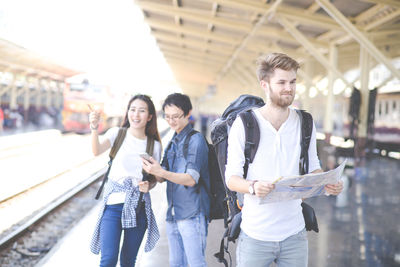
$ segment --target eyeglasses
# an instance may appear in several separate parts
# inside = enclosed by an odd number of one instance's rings
[[[170,116],[165,114],[163,116],[165,120],[170,121],[170,120],[175,121],[179,120],[180,119],[184,116],[184,114],[178,115],[177,114],[175,115]]]

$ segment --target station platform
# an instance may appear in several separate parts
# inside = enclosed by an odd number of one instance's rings
[[[378,157],[365,160],[364,165],[345,169],[344,178],[345,189],[339,197],[331,196],[325,196],[309,199],[305,201],[313,206],[317,215],[320,233],[308,232],[309,244],[309,267],[332,266],[400,266],[400,230],[398,222],[400,221],[400,197],[398,193],[400,188],[400,167],[399,160]],[[99,266],[99,256],[91,254],[88,246],[97,216],[98,207],[95,208],[64,238],[51,251],[37,266],[43,267],[64,266]],[[159,184],[151,191],[153,208],[160,231],[161,237],[154,250],[146,254],[141,247],[136,267],[164,266],[168,265],[168,244],[165,231],[165,221],[166,205],[165,184]],[[218,251],[221,237],[223,233],[223,220],[217,220],[210,223],[206,251],[208,266],[215,267],[222,266],[213,255]],[[235,267],[235,244],[230,243],[230,247],[233,263]]]
[[[69,234],[59,241],[57,245],[35,266],[40,267],[69,266],[98,266],[100,261],[100,256],[91,253],[89,247],[91,237],[98,215],[99,205],[96,205],[69,233]],[[151,191],[153,209],[160,232],[160,238],[156,246],[151,252],[144,253],[144,245],[146,238],[146,233],[138,254],[136,266],[144,267],[163,266],[168,265],[168,243],[165,228],[165,218],[167,207],[167,203],[165,191],[166,189],[166,183],[156,185],[156,187]],[[210,223],[208,230],[207,249],[206,253],[208,266],[218,266],[219,264],[213,255],[219,248],[219,243],[224,230],[223,224],[223,220],[215,220]],[[235,244],[230,244],[231,250],[234,253]],[[234,261],[234,254],[232,260]]]

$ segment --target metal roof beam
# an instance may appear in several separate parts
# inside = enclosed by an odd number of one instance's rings
[[[231,68],[231,72],[232,76],[233,77],[243,85],[241,86],[248,86],[252,83],[250,82],[246,79],[242,73],[235,68]]]
[[[334,74],[338,77],[342,79],[342,80],[348,87],[352,88],[353,86],[345,79],[343,74],[335,67],[331,65],[324,55],[321,54],[307,39],[302,33],[298,30],[284,17],[279,17],[278,19],[281,24],[298,40],[300,44],[302,44],[307,51],[313,56],[328,70],[332,70]]]
[[[214,25],[223,27],[238,31],[241,33],[245,32],[247,33],[251,31],[253,25],[249,23],[240,23],[233,20],[229,20],[217,17],[212,17],[207,13],[201,12],[187,8],[175,8],[171,6],[163,4],[154,3],[139,1],[137,1],[138,5],[145,10],[148,10],[157,13],[166,14],[172,16],[179,15],[180,17],[184,17],[188,19],[206,24],[212,23]],[[289,35],[280,31],[280,30],[273,27],[269,27],[264,25],[257,31],[257,36],[264,36],[268,38],[272,37],[289,42],[296,43],[296,40]],[[319,47],[327,48],[329,43],[319,40],[310,38],[314,44]],[[267,9],[263,8],[264,9],[257,9],[258,12],[266,12]],[[317,21],[313,20],[313,24],[317,23]],[[203,34],[203,38],[208,36]],[[340,26],[336,25],[339,30]],[[301,12],[302,10],[298,11],[296,12]],[[174,29],[171,26],[170,29]],[[250,4],[246,4],[247,6]]]
[[[233,68],[237,70],[246,80],[249,85],[252,85],[257,84],[256,81],[255,77],[249,74],[249,73],[245,66],[239,63],[241,62],[237,61],[236,64],[233,65]]]
[[[173,16],[177,15],[183,18],[195,20],[201,22],[205,24],[212,23],[212,24],[243,31],[247,32],[251,30],[251,26],[248,22],[247,24],[221,18],[212,17],[209,13],[201,12],[197,10],[188,8],[178,8],[169,6],[169,5],[150,2],[140,1],[137,0],[136,3],[144,10],[148,10],[157,13],[165,14]]]
[[[198,30],[198,28],[186,26],[182,27],[177,26],[169,24],[164,22],[151,19],[146,19],[145,22],[151,27],[156,29],[160,29],[174,32],[178,32],[186,35],[190,35],[201,38],[206,39],[213,40],[225,43],[230,46],[234,46],[233,45],[237,40],[237,38],[234,38],[228,35],[215,34],[211,32],[209,32]]]
[[[372,42],[365,37],[363,33],[362,33],[350,22],[346,18],[338,9],[327,0],[316,0],[318,4],[344,28],[357,42],[367,50],[369,54],[373,57],[379,62],[383,64],[392,72],[394,76],[400,79],[400,73],[386,57],[376,48]]]
[[[222,36],[219,34],[208,33],[200,31],[195,28],[186,26],[184,27],[177,27],[177,26],[151,20],[145,20],[151,27],[163,29],[169,31],[180,32],[186,35],[191,35],[202,38],[211,39],[222,42],[228,46],[233,50],[234,45],[237,41],[237,38],[233,38],[229,36]],[[265,45],[260,45],[257,43],[250,43],[243,52],[247,54],[253,54],[256,56],[257,52],[265,50]],[[165,35],[168,41],[175,42],[181,44],[179,41],[164,33],[158,33],[155,30],[153,33],[154,36],[158,35],[162,39]],[[198,42],[195,46],[194,43],[186,44],[190,46],[194,46],[198,48],[203,49],[204,47],[202,42]],[[279,32],[274,30],[272,34],[278,38],[279,36],[283,36],[283,34]],[[299,53],[294,50],[290,50],[292,54],[296,54],[298,56],[304,56],[304,53]],[[224,49],[217,52],[220,53],[231,54],[228,49]],[[290,36],[290,41],[296,41],[293,37],[285,33],[286,36]],[[313,44],[319,47],[319,44]],[[191,40],[192,43],[196,41]],[[212,48],[209,50],[213,50]]]
[[[367,2],[378,4],[382,4],[392,6],[398,8],[400,8],[400,2],[397,0],[362,0],[360,1]]]
[[[212,5],[211,15],[212,17],[216,17],[217,11],[218,13],[219,6],[218,4],[214,2]],[[210,33],[213,32],[214,28],[214,25],[212,23],[208,23],[207,27],[207,31]]]
[[[204,43],[191,40],[177,40],[170,37],[162,36],[158,36],[157,38],[159,42],[158,43],[159,47],[168,46],[173,47],[171,46],[182,48],[180,45],[183,45],[191,50],[195,49],[202,50],[206,47],[209,52],[212,53],[229,56],[233,53],[233,49],[226,49],[213,46],[208,46]],[[239,55],[239,57],[256,57],[258,56],[257,52],[253,51],[254,50],[258,48],[256,47],[249,47],[251,48],[244,51],[243,50],[243,54]],[[165,42],[169,42],[170,43],[165,43]]]
[[[215,76],[215,74],[214,69],[210,68],[209,66],[189,65],[186,62],[179,59],[175,59],[174,57],[170,57],[168,60],[169,64],[175,67],[173,68],[182,72],[198,72],[204,74],[204,75]]]
[[[175,24],[177,25],[181,25],[182,23],[181,18],[178,16],[174,16]],[[172,3],[173,1],[173,6],[177,8],[179,8],[181,6],[180,1],[181,0],[173,0]]]
[[[385,8],[385,5],[379,4],[378,4],[371,7],[360,14],[358,14],[355,18],[355,20],[356,24],[369,19],[374,16],[378,13],[383,9]],[[317,5],[319,6],[318,3]]]
[[[65,77],[61,75],[55,73],[51,73],[46,71],[18,64],[8,62],[0,59],[0,65],[4,66],[3,70],[5,71],[12,72],[24,72],[28,75],[35,75],[43,77],[51,77],[52,80],[65,80]]]
[[[365,31],[369,31],[370,30],[378,27],[389,21],[390,21],[400,16],[400,9],[396,9],[398,10],[393,10],[391,13],[384,16],[377,20],[370,23],[366,26],[364,28]]]
[[[399,11],[393,10],[394,9],[388,10],[386,6],[382,4],[378,4],[373,6],[355,17],[354,19],[354,23],[357,27],[358,24],[361,30],[363,26],[362,31],[371,31],[381,25],[391,20],[399,15]],[[350,35],[346,34],[345,36],[341,35],[335,40],[331,41],[337,45],[342,45],[348,42],[353,40]],[[334,37],[338,35],[338,31],[329,31],[317,37],[318,40],[325,40]],[[393,34],[393,30],[386,30],[382,31],[375,31],[371,37],[372,38]],[[387,15],[383,16],[380,16],[380,18],[376,20],[371,20],[371,18],[383,12]],[[394,30],[396,34],[400,31],[398,28]],[[319,4],[315,3],[316,4],[319,6]]]
[[[375,40],[377,38],[383,37],[387,37],[389,35],[393,35],[395,34],[400,35],[400,29],[392,29],[390,30],[378,30],[369,32],[368,35]]]
[[[216,65],[216,62],[212,62],[208,60],[201,59],[192,57],[192,58],[187,57],[187,56],[172,52],[167,52],[163,55],[167,58],[173,57],[175,59],[183,60],[187,62],[188,65],[193,64],[201,66],[201,65],[214,66]]]
[[[225,61],[226,63],[226,58],[220,57],[216,57],[207,53],[201,53],[190,51],[184,51],[177,49],[166,49],[164,52],[168,54],[175,54],[184,56],[188,56],[192,58],[193,59],[204,60],[211,61],[211,62],[223,64]]]
[[[400,38],[387,38],[373,42],[374,46],[378,48],[379,47],[382,49],[389,47],[394,47],[400,45]],[[353,43],[341,46],[341,50],[347,51],[350,50],[354,50],[359,49],[360,45],[358,42]],[[393,49],[393,52],[387,54],[391,54],[394,56],[400,53],[400,50],[396,49]]]
[[[277,8],[276,12],[285,16],[293,19],[299,22],[303,22],[308,24],[317,25],[324,28],[329,29],[334,29],[343,31],[340,26],[336,24],[334,20],[324,15],[318,14],[306,14],[303,9],[299,8],[295,8],[284,4],[282,4]],[[218,3],[221,5],[232,7],[232,8],[243,9],[260,13],[266,12],[274,4],[267,4],[263,3],[244,0],[209,0]]]
[[[179,50],[180,52],[185,51],[195,52],[198,53],[203,47],[202,43],[198,43],[193,45],[185,43],[185,47],[181,47],[175,44],[162,42],[158,42],[158,45],[162,51],[165,47],[165,49],[174,50]],[[221,57],[225,57],[225,61],[226,60],[231,56],[231,52],[227,51],[224,51],[220,50],[216,51],[212,49],[209,49],[209,50],[205,52],[209,54],[212,56]],[[255,52],[254,53],[250,51],[246,50],[246,51],[238,57],[242,58],[246,58],[247,59],[251,57],[252,58],[256,58],[257,56]]]
[[[229,55],[227,54],[222,55],[221,53],[216,53],[212,51],[201,51],[200,54],[198,49],[196,49],[188,47],[178,47],[173,45],[165,44],[160,43],[158,46],[163,50],[161,51],[172,51],[184,54],[184,53],[195,54],[204,56],[208,56],[214,58],[218,60],[226,60]]]
[[[282,1],[283,0],[277,0],[270,8],[265,11],[264,11],[263,15],[246,36],[235,50],[231,57],[226,64],[219,73],[217,77],[217,81],[224,76],[231,66],[236,59],[238,55],[246,46],[249,41],[255,34],[270,14],[274,12]]]
[[[158,40],[171,42],[173,43],[186,45],[203,49],[207,47],[217,52],[222,52],[220,53],[226,54],[234,50],[230,47],[227,47],[221,44],[217,44],[213,43],[208,45],[204,43],[192,40],[182,39],[177,39],[177,38],[173,36],[168,34],[162,33],[153,32],[153,36]]]

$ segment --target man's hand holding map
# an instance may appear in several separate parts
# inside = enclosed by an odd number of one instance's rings
[[[345,166],[347,160],[345,160],[336,168],[332,170],[326,172],[316,173],[312,173],[304,175],[287,177],[281,177],[277,179],[274,183],[276,188],[266,196],[260,199],[259,203],[262,204],[274,202],[290,200],[297,199],[302,199],[321,195],[325,193],[324,186],[328,184],[335,184],[339,182]]]

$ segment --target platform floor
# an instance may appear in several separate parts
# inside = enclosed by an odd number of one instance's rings
[[[325,196],[307,200],[315,209],[318,218],[320,233],[309,232],[309,267],[334,266],[400,266],[400,161],[391,159],[375,158],[366,161],[363,166],[345,170],[345,183],[349,186],[339,197]],[[89,243],[97,215],[98,207],[95,207],[49,254],[37,265],[42,267],[65,266],[98,266],[99,257],[90,253],[89,248]],[[165,212],[166,208],[165,185],[161,184],[152,190],[152,202],[161,234],[161,238],[155,249],[149,253],[144,253],[142,247],[139,254],[137,266],[168,266],[168,246],[165,231]],[[210,223],[207,247],[207,260],[208,266],[224,266],[217,262],[213,255],[218,249],[223,229],[222,220]]]
[[[100,256],[92,254],[89,249],[89,243],[96,221],[98,215],[99,205],[97,205],[71,230],[69,234],[59,241],[57,245],[53,248],[45,258],[38,263],[37,267],[72,266],[98,266],[100,261]],[[151,193],[153,209],[159,228],[161,237],[156,246],[150,253],[144,253],[143,241],[138,256],[136,266],[141,267],[168,266],[168,243],[165,228],[165,218],[167,206],[166,195],[165,193],[166,183],[155,186]],[[217,260],[213,255],[219,248],[219,244],[223,231],[223,220],[218,220],[210,223],[206,255],[207,255],[207,262],[209,266],[218,266]],[[231,250],[234,253],[235,244],[230,244]],[[232,260],[235,261],[234,254]]]

